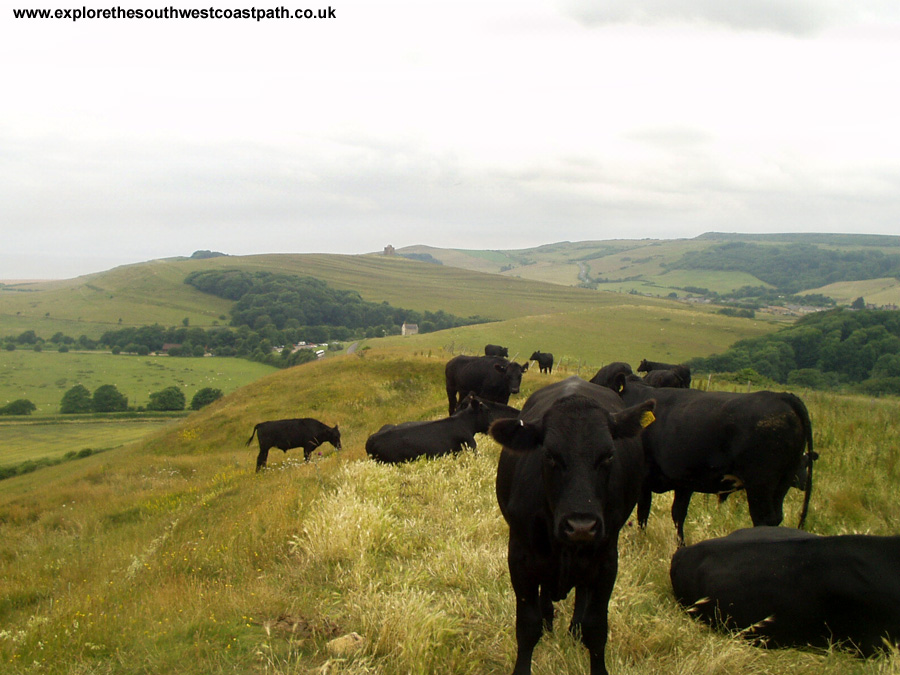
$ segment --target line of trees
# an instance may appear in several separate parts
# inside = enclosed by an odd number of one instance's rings
[[[770,335],[736,342],[724,353],[689,361],[691,368],[698,372],[734,372],[749,369],[779,383],[816,388],[826,388],[849,385],[855,391],[872,394],[900,394],[900,312],[869,310],[853,310],[843,308],[807,315],[792,325]]]
[[[77,384],[65,392],[60,403],[60,414],[104,413],[123,412],[130,410],[165,411],[183,411],[186,406],[186,397],[183,391],[175,385],[150,394],[147,406],[143,408],[129,408],[127,397],[113,384],[100,385],[92,394],[83,384]],[[222,397],[223,392],[216,388],[207,387],[199,390],[192,399],[190,408],[197,411]]]

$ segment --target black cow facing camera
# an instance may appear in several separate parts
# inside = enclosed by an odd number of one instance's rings
[[[553,601],[563,600],[574,587],[576,595],[574,611],[569,629],[589,649],[591,675],[606,675],[605,652],[608,629],[608,605],[617,573],[619,533],[637,502],[644,471],[643,452],[639,437],[642,427],[652,421],[653,400],[626,409],[618,395],[574,376],[536,391],[527,401],[518,419],[500,419],[491,426],[490,435],[504,446],[498,463],[496,490],[500,509],[509,526],[508,565],[516,602],[517,655],[513,675],[531,674],[532,653],[544,630],[553,628]]]
[[[304,458],[307,462],[312,452],[324,442],[330,442],[336,450],[341,450],[341,440],[338,426],[330,427],[313,418],[299,418],[268,421],[257,424],[246,444],[249,446],[255,434],[259,443],[259,451],[256,464],[257,472],[266,466],[269,449],[273,447],[283,450],[286,454],[289,449],[302,447],[304,452]]]
[[[670,573],[675,598],[693,615],[718,628],[743,631],[743,635],[758,644],[779,647],[811,646],[828,649],[833,644],[870,656],[900,643],[900,536],[841,535],[821,536],[782,527],[757,527],[737,531],[725,537],[709,540],[677,550],[672,559]]]

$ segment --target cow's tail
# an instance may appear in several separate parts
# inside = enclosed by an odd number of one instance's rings
[[[804,489],[804,498],[798,525],[799,530],[804,528],[812,492],[814,461],[820,456],[813,449],[812,427],[807,408],[800,398],[791,394],[788,398],[790,405],[801,420],[803,426],[806,444],[806,452],[801,461],[806,470]]]
[[[258,429],[259,424],[258,424],[254,426],[253,431],[250,437],[246,443],[247,444],[244,445],[249,446],[257,432],[257,427]]]

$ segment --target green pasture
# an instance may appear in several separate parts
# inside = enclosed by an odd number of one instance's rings
[[[148,417],[137,419],[86,419],[76,416],[81,419],[69,419],[61,417],[38,419],[33,421],[20,418],[11,421],[0,417],[0,467],[17,465],[30,460],[56,459],[74,451],[89,449],[95,452],[109,450],[136,441],[177,421],[177,417]]]
[[[30,400],[37,406],[37,415],[57,413],[62,396],[68,389],[80,383],[92,392],[103,384],[113,384],[127,397],[130,407],[145,406],[149,401],[149,394],[176,385],[184,392],[188,404],[195,393],[205,387],[218,388],[227,393],[245,385],[273,371],[273,367],[242,359],[210,357],[200,358],[178,358],[163,356],[114,355],[107,352],[59,352],[47,350],[40,352],[18,349],[14,351],[0,351],[0,405],[22,398]]]
[[[891,304],[900,306],[900,280],[892,278],[836,283],[808,291],[810,293],[819,293],[833,298],[839,303],[850,305],[857,297],[863,297],[867,303],[874,304],[878,306]]]
[[[562,314],[545,314],[457,328],[430,334],[391,337],[363,343],[391,345],[433,354],[443,349],[450,353],[483,354],[484,344],[500,344],[509,348],[510,357],[522,362],[537,350],[553,353],[557,369],[564,368],[571,374],[592,374],[601,366],[613,361],[627,361],[637,366],[641,359],[676,362],[723,352],[737,340],[765,335],[777,329],[779,324],[759,319],[741,319],[714,314],[703,309],[681,304],[654,307],[640,303],[631,304],[623,295],[621,304]]]
[[[285,675],[452,673],[495,675],[511,671],[515,650],[513,597],[506,565],[506,526],[497,508],[494,484],[499,447],[480,435],[477,452],[399,466],[382,466],[365,459],[364,443],[384,423],[441,417],[444,411],[443,366],[449,354],[378,342],[371,349],[272,373],[135,443],[3,481],[0,503],[0,666],[4,674],[173,673],[184,675],[231,672]],[[693,621],[673,600],[667,569],[676,544],[670,517],[671,495],[656,496],[647,530],[629,524],[621,534],[618,578],[610,607],[609,665],[616,675],[696,674],[715,675],[885,675],[900,672],[900,652],[866,660],[835,650],[761,649]],[[818,460],[808,528],[817,534],[900,532],[900,401],[797,391],[809,406]],[[254,449],[244,446],[254,423],[298,413],[341,425],[343,451],[326,446],[306,465],[296,451],[271,453],[268,471],[254,473]],[[572,612],[572,597],[559,603],[555,630],[542,638],[535,653],[534,675],[587,672],[587,652],[564,630]],[[737,493],[720,506],[715,497],[694,496],[685,526],[689,544],[750,525],[745,497]],[[356,632],[363,639],[358,650],[339,654],[327,647],[330,640]],[[803,495],[792,489],[786,501],[786,525],[796,525]],[[529,391],[566,375],[528,376]],[[510,401],[520,406],[528,392]]]

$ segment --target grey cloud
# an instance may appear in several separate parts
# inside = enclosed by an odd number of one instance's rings
[[[802,36],[814,35],[832,26],[862,17],[866,12],[894,11],[879,0],[851,2],[843,0],[608,0],[599,3],[595,0],[560,0],[560,6],[565,14],[588,26],[623,23],[654,25],[674,23],[698,23],[718,25],[740,31],[762,31]]]

